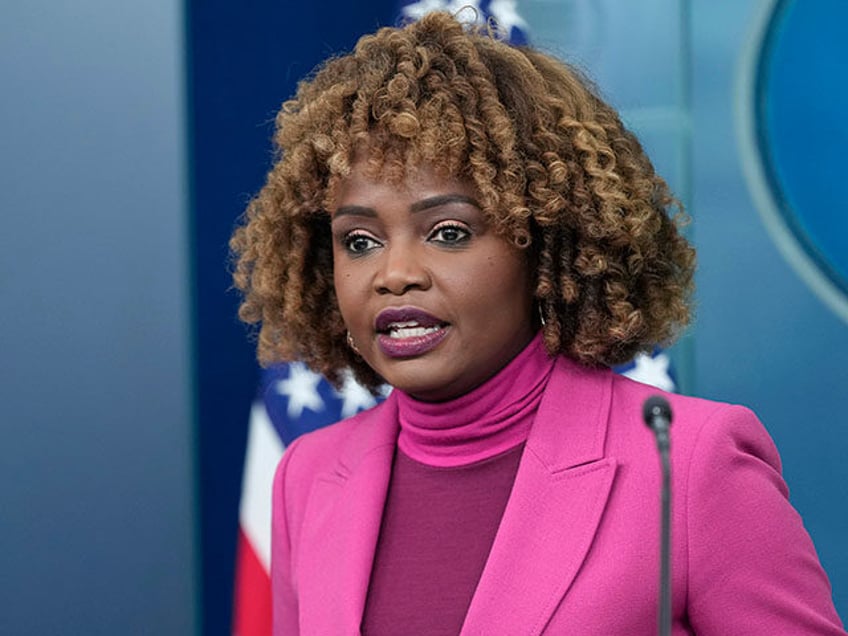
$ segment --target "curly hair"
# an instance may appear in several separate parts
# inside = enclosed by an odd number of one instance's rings
[[[275,161],[263,188],[249,205],[230,242],[235,264],[233,280],[243,296],[238,316],[247,323],[259,323],[258,356],[261,364],[300,359],[338,385],[349,367],[359,382],[375,391],[382,379],[346,346],[346,331],[335,295],[329,213],[339,181],[349,175],[356,156],[366,157],[369,174],[396,183],[424,163],[443,175],[459,175],[475,184],[485,216],[495,232],[526,251],[542,316],[545,347],[551,355],[562,353],[589,365],[617,365],[658,344],[668,344],[689,321],[695,254],[679,230],[683,210],[653,167],[635,136],[624,127],[617,113],[576,69],[535,49],[508,45],[493,30],[464,25],[446,13],[434,13],[399,28],[385,28],[361,38],[352,53],[326,61],[309,79],[300,82],[295,98],[285,102],[276,118]]]

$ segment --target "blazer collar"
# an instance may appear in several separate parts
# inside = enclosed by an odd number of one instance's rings
[[[615,459],[603,457],[611,398],[612,372],[587,369],[561,357],[550,380],[525,447],[513,488],[491,551],[468,612],[461,634],[465,636],[499,633],[536,635],[542,632],[576,576],[591,546],[610,493],[616,466]]]
[[[362,420],[346,439],[338,461],[333,470],[318,477],[313,487],[310,507],[305,517],[302,562],[298,569],[300,573],[301,625],[303,635],[323,636],[329,634],[342,636],[359,634],[375,551],[388,487],[399,428],[396,399],[392,395],[377,407],[358,416]]]

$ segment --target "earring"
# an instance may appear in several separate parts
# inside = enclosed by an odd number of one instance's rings
[[[361,355],[359,350],[357,347],[349,330],[348,329],[346,339],[347,339],[347,343],[351,350],[358,355]]]
[[[546,326],[546,322],[544,314],[541,300],[537,300],[537,308],[540,321],[541,325],[543,328]]]

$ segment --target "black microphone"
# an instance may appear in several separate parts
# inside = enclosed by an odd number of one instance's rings
[[[671,408],[667,400],[661,396],[657,395],[653,395],[646,399],[643,405],[643,418],[646,424],[655,434],[659,451],[668,451],[670,444],[669,431],[672,418]]]
[[[666,399],[658,395],[653,395],[643,403],[643,418],[646,424],[655,434],[660,459],[662,474],[661,501],[661,532],[659,609],[658,632],[661,636],[670,636],[672,623],[671,610],[672,605],[671,584],[671,556],[670,533],[671,520],[670,507],[671,500],[670,483],[671,470],[669,454],[670,448],[670,426],[672,419],[671,407]]]

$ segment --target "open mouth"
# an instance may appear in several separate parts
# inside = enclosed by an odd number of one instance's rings
[[[446,322],[417,307],[409,306],[405,307],[390,307],[383,310],[377,315],[375,322],[375,328],[378,333],[388,335],[393,338],[417,337],[431,333],[447,326]]]
[[[384,354],[393,358],[404,358],[420,356],[434,349],[442,342],[449,332],[450,324],[418,308],[412,307],[402,307],[400,308],[388,308],[380,312],[375,322],[378,345]]]

